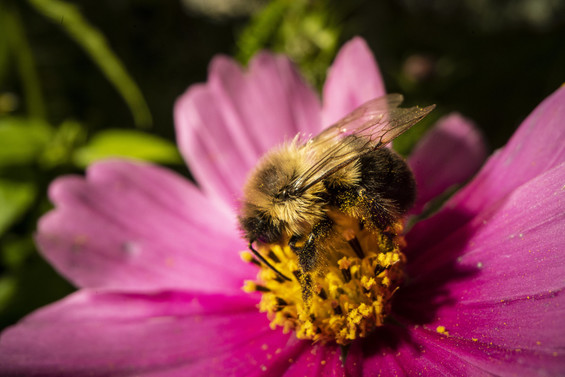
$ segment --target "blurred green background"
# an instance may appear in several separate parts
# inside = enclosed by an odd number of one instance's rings
[[[314,87],[320,89],[328,67],[340,46],[355,35],[363,35],[376,55],[389,92],[403,92],[409,105],[437,103],[438,108],[427,122],[427,126],[443,114],[457,110],[480,125],[492,148],[501,147],[527,114],[565,81],[565,1],[553,0],[427,0],[341,1],[321,0],[158,0],[0,0],[0,330],[34,309],[69,294],[74,289],[40,258],[32,240],[38,218],[51,207],[46,195],[48,183],[61,174],[81,173],[90,162],[109,156],[129,156],[162,164],[190,177],[174,145],[173,102],[190,84],[205,81],[209,60],[218,53],[232,55],[244,64],[258,49],[267,48],[290,55]],[[401,139],[400,149],[406,153],[425,127]]]

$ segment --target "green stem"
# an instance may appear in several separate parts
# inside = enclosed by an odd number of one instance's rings
[[[78,43],[100,68],[103,73],[118,91],[127,103],[134,118],[135,124],[139,127],[149,127],[152,122],[152,117],[141,91],[127,72],[122,63],[110,48],[104,36],[84,18],[74,5],[58,0],[28,0],[30,4],[46,17],[50,19],[61,27]]]
[[[15,7],[7,6],[2,1],[0,4],[0,24],[4,34],[8,49],[12,51],[15,61],[15,65],[17,69],[23,85],[23,89],[27,110],[31,117],[45,119],[46,115],[45,104],[43,99],[40,81],[35,65],[33,54],[27,39],[25,33],[19,13]]]

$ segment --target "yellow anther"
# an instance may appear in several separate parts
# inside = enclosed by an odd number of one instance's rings
[[[240,256],[243,261],[249,263],[253,261],[254,259],[253,255],[249,252],[248,251],[244,251],[240,253]]]
[[[246,280],[248,281],[245,281],[243,286],[242,289],[244,292],[249,293],[254,292],[258,289],[257,288],[256,284],[252,281]]]
[[[369,290],[376,285],[376,282],[374,278],[373,277],[363,276],[362,275],[361,282],[362,286],[367,290]]]

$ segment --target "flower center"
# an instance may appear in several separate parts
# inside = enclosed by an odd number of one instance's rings
[[[403,228],[398,223],[393,230],[384,232],[364,229],[355,234],[363,253],[356,252],[345,242],[343,246],[328,248],[333,252],[322,256],[324,260],[317,269],[307,276],[312,292],[307,295],[308,299],[304,301],[304,277],[301,273],[297,256],[287,245],[269,244],[259,248],[259,252],[271,261],[274,267],[286,276],[293,277],[290,281],[284,280],[271,269],[258,262],[249,252],[244,252],[241,257],[246,261],[254,263],[260,267],[256,281],[246,281],[243,289],[247,292],[259,291],[263,294],[259,306],[260,312],[266,312],[271,324],[271,328],[282,327],[284,332],[295,331],[298,338],[324,342],[333,341],[344,346],[357,338],[363,337],[382,324],[390,309],[391,298],[401,282],[405,258],[400,249],[405,240],[398,235]]]

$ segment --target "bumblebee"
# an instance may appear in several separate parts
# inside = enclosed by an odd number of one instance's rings
[[[393,94],[368,101],[336,123],[313,137],[299,134],[292,140],[266,153],[252,172],[245,186],[239,218],[240,226],[252,252],[259,260],[278,274],[281,279],[291,280],[279,271],[257,249],[269,244],[288,245],[298,258],[303,289],[307,291],[308,279],[303,278],[323,266],[326,255],[340,248],[349,247],[362,259],[364,252],[355,235],[361,229],[387,231],[412,207],[416,196],[416,187],[413,175],[406,162],[387,145],[427,115],[436,106],[403,108],[399,107],[403,99],[400,94]]]

